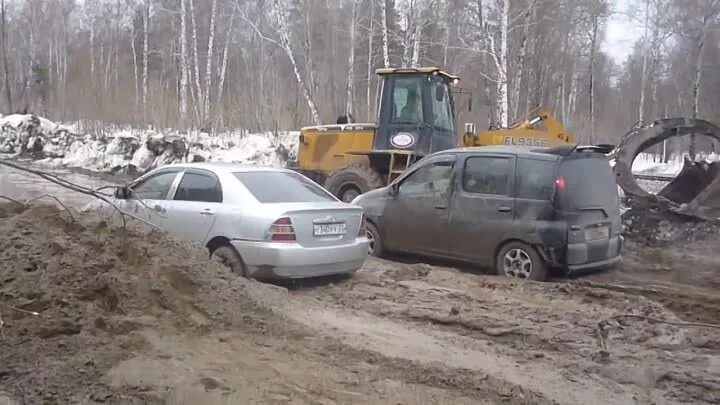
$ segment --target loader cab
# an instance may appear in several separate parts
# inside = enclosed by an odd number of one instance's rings
[[[410,152],[421,157],[437,151],[458,147],[455,128],[454,105],[450,86],[460,79],[456,76],[450,75],[437,68],[405,68],[399,69],[383,68],[376,71],[381,78],[378,105],[377,127],[372,148],[377,151],[390,150],[400,150]]]

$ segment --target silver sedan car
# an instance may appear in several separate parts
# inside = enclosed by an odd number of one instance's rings
[[[208,248],[210,255],[218,258],[240,275],[256,278],[301,278],[354,272],[361,267],[368,256],[369,241],[366,237],[365,220],[362,208],[341,202],[330,193],[299,173],[284,169],[217,163],[192,163],[162,166],[144,175],[127,186],[116,189],[113,201],[120,209],[144,219],[161,229],[180,238],[201,243]],[[115,210],[106,204],[100,209],[110,216]]]

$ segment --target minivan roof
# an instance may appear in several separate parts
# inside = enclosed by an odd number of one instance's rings
[[[456,148],[434,153],[430,156],[435,155],[439,155],[443,153],[496,153],[508,154],[520,157],[531,158],[535,158],[545,160],[556,160],[559,156],[556,154],[550,153],[550,148],[543,148],[524,146],[492,145],[494,146],[486,146],[470,147]]]
[[[512,146],[498,145],[456,148],[433,153],[432,155],[439,155],[443,153],[498,153],[514,155],[518,157],[542,159],[543,160],[555,160],[559,157],[568,156],[576,152],[592,152],[600,154],[608,153],[610,145],[587,146],[583,145],[570,144],[552,147],[523,146],[517,145]]]

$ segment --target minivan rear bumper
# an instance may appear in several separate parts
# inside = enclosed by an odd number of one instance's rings
[[[568,265],[567,268],[569,274],[577,273],[595,270],[610,267],[616,264],[622,260],[622,256],[618,255],[610,259],[596,262],[583,264],[573,265]]]
[[[566,268],[569,274],[600,269],[612,266],[622,260],[622,251],[624,243],[624,237],[620,235],[602,242],[589,242],[578,244],[568,244],[566,254]],[[603,249],[604,251],[601,257],[597,257],[598,249]]]

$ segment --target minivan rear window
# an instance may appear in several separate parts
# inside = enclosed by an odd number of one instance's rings
[[[518,158],[517,164],[516,197],[521,199],[538,200],[542,200],[546,201],[551,199],[555,183],[555,172],[557,160],[542,160],[523,158]]]
[[[235,177],[240,180],[259,202],[264,203],[285,203],[308,202],[320,202],[337,201],[334,197],[315,183],[295,173],[289,172],[257,171],[259,172],[238,172],[234,173]]]
[[[618,202],[617,185],[611,168],[607,159],[603,157],[577,158],[566,159],[561,163],[559,174],[565,181],[565,192],[561,193],[564,197],[562,203],[565,210],[581,210],[591,208],[602,208],[614,210],[618,208]]]

